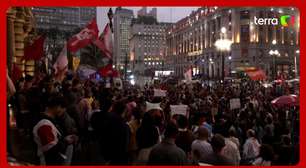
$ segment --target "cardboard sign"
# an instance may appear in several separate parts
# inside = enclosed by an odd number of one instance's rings
[[[154,97],[166,97],[166,90],[156,89],[154,89]]]
[[[186,105],[170,105],[171,111],[171,116],[172,116],[176,114],[178,114],[186,116],[188,119],[188,114],[187,110],[188,106]]]
[[[238,98],[233,98],[235,99],[230,99],[230,109],[233,110],[233,109],[237,109],[241,108],[240,99]]]

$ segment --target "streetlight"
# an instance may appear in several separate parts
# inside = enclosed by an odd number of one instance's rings
[[[294,59],[295,73],[295,77],[296,79],[298,75],[297,64],[297,55],[301,54],[300,53],[300,50],[296,50],[295,54],[296,53],[294,56],[295,56]]]
[[[276,45],[277,41],[276,43],[276,40],[272,40],[272,44],[275,45]]]
[[[231,63],[232,57],[230,56],[228,57],[229,63],[229,74],[231,77]]]
[[[225,34],[226,32],[226,28],[224,27],[221,28],[221,33]]]
[[[215,42],[215,46],[217,49],[218,50],[221,52],[222,58],[222,81],[224,81],[225,74],[224,71],[224,53],[222,52],[227,52],[231,50],[232,41],[227,39],[220,39]],[[227,30],[223,27],[222,26],[221,31],[224,34],[226,31]]]
[[[275,79],[276,75],[276,69],[275,56],[279,56],[280,54],[278,50],[270,50],[269,53],[269,55],[273,56],[273,72],[272,70],[273,74],[273,79]]]

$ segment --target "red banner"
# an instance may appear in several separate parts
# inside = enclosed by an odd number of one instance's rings
[[[24,51],[24,55],[23,59],[26,60],[40,60],[44,55],[44,42],[46,37],[43,35],[39,37],[40,38],[35,39],[35,41],[30,45],[26,47],[25,47]]]
[[[99,32],[98,28],[95,17],[91,22],[92,23],[88,24],[86,28],[85,28],[80,32],[72,37],[68,42],[67,47],[69,51],[74,52],[78,51],[79,49],[84,47],[91,43],[93,41],[99,38],[98,37]]]
[[[267,77],[264,71],[260,69],[252,71],[248,71],[246,72],[251,79],[254,80],[263,80],[267,79]]]

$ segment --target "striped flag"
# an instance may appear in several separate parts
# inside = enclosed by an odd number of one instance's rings
[[[107,57],[111,59],[112,58],[113,50],[113,46],[112,33],[111,28],[109,22],[105,27],[103,32],[100,38],[92,42],[107,56]]]
[[[64,79],[65,75],[68,70],[68,66],[67,49],[67,44],[65,44],[64,47],[60,53],[60,54],[57,59],[54,65],[53,66],[53,67],[55,71],[55,77],[58,81],[62,81]]]

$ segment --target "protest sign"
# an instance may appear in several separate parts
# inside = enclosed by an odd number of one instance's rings
[[[235,109],[239,109],[241,107],[240,100],[239,98],[232,98],[234,99],[230,99],[230,108],[231,110]]]
[[[154,97],[166,97],[166,90],[156,89],[154,89]]]
[[[171,116],[172,116],[176,114],[178,114],[186,116],[188,119],[188,114],[187,110],[188,106],[186,105],[170,105],[171,111]]]

